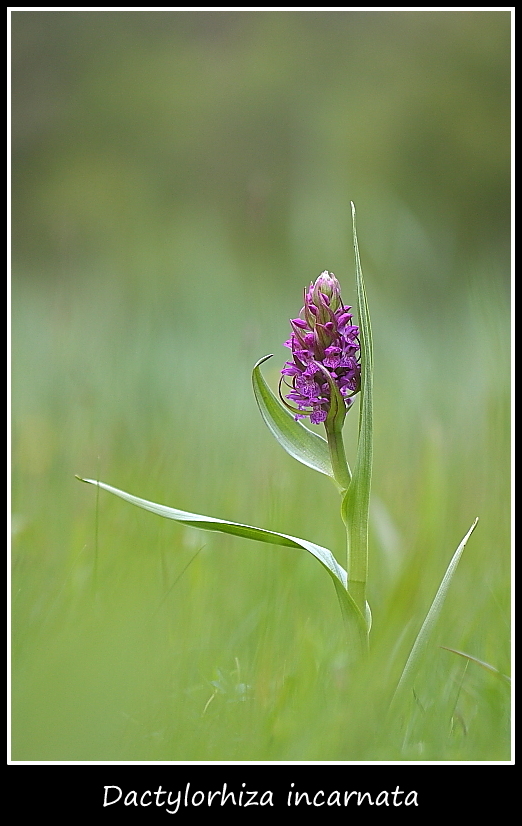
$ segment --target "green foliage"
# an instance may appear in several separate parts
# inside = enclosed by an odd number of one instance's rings
[[[342,500],[341,513],[346,526],[348,545],[348,586],[361,610],[367,606],[366,593],[368,574],[368,544],[370,493],[373,464],[373,346],[370,319],[362,271],[357,237],[355,208],[352,202],[353,241],[355,256],[355,269],[357,296],[358,322],[360,329],[361,363],[361,391],[357,455],[352,480]]]
[[[440,616],[449,587],[467,542],[479,520],[476,519],[452,557],[445,574],[420,630],[416,638],[403,671],[392,702],[404,691],[407,685],[411,688],[420,659],[425,652],[430,642],[436,623]]]
[[[270,431],[279,443],[291,456],[309,467],[334,479],[327,440],[318,433],[311,431],[299,422],[276,398],[264,379],[260,370],[260,365],[273,356],[266,356],[257,362],[254,368],[252,378],[254,393],[261,414]]]
[[[346,587],[346,573],[328,550],[305,540],[272,531],[178,510],[174,508],[151,502],[115,488],[105,483],[89,479],[80,479],[80,481],[95,485],[121,498],[130,503],[163,517],[203,530],[220,532],[257,541],[307,550],[318,560],[334,579],[335,583]]]

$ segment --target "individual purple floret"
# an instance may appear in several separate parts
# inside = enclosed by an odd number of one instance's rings
[[[351,307],[342,305],[339,281],[331,272],[323,271],[305,293],[304,304],[299,317],[290,321],[292,332],[291,338],[284,344],[292,350],[293,361],[288,361],[282,369],[282,380],[292,391],[285,396],[292,404],[285,403],[295,414],[296,420],[309,416],[312,424],[318,424],[326,420],[330,406],[330,386],[327,373],[333,379],[348,410],[353,402],[353,396],[360,390],[359,327],[352,324]]]

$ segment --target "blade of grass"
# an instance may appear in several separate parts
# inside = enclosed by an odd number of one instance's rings
[[[511,683],[511,679],[508,675],[504,674],[490,664],[471,655],[453,648],[445,646],[439,646],[442,648],[459,656],[477,664],[486,670],[496,675],[509,684]]]
[[[478,521],[477,517],[458,547],[451,560],[430,608],[413,645],[392,699],[392,705],[404,689],[411,684],[420,659],[427,647],[430,636],[439,617],[452,579],[467,542]]]

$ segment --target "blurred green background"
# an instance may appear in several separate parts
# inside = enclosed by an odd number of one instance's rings
[[[509,760],[509,695],[501,678],[439,647],[450,645],[509,672],[510,13],[506,11],[159,11],[12,11],[12,503],[13,507],[12,750],[13,760],[313,760]],[[369,596],[374,618],[371,659],[360,673],[349,674],[337,599],[327,574],[305,553],[192,530],[143,512],[75,480],[75,474],[97,478],[153,501],[302,536],[331,548],[345,565],[338,498],[330,482],[292,460],[273,440],[258,414],[250,384],[251,367],[265,353],[276,353],[264,373],[274,388],[287,352],[288,322],[301,308],[303,288],[325,268],[338,275],[346,303],[355,303],[349,200],[357,206],[359,238],[375,339],[375,440]],[[476,516],[481,518],[462,560],[408,712],[384,719],[386,704],[451,555]],[[352,412],[345,425],[347,452],[353,462],[358,414]]]

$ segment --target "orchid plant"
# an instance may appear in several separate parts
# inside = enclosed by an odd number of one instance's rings
[[[331,478],[340,496],[340,514],[346,530],[346,570],[331,551],[306,539],[265,529],[183,511],[145,500],[97,480],[81,479],[146,510],[195,528],[220,532],[258,541],[305,550],[318,560],[331,577],[338,597],[353,661],[363,657],[369,646],[371,612],[366,598],[368,571],[368,534],[372,464],[373,405],[372,401],[373,353],[370,320],[357,240],[355,210],[352,203],[352,217],[355,264],[357,324],[353,323],[352,308],[343,303],[340,285],[334,274],[324,270],[304,293],[304,303],[299,315],[290,321],[291,335],[284,345],[290,349],[292,358],[282,367],[279,385],[279,399],[270,389],[261,372],[261,366],[271,355],[261,358],[254,367],[252,377],[254,394],[262,417],[274,437],[291,456],[308,467]],[[438,616],[452,577],[467,541],[477,523],[476,519],[454,554],[404,667],[398,689],[408,684]],[[357,451],[352,472],[346,458],[342,432],[347,414],[354,405],[356,397],[360,398]],[[325,437],[303,425],[303,419],[324,427]]]

